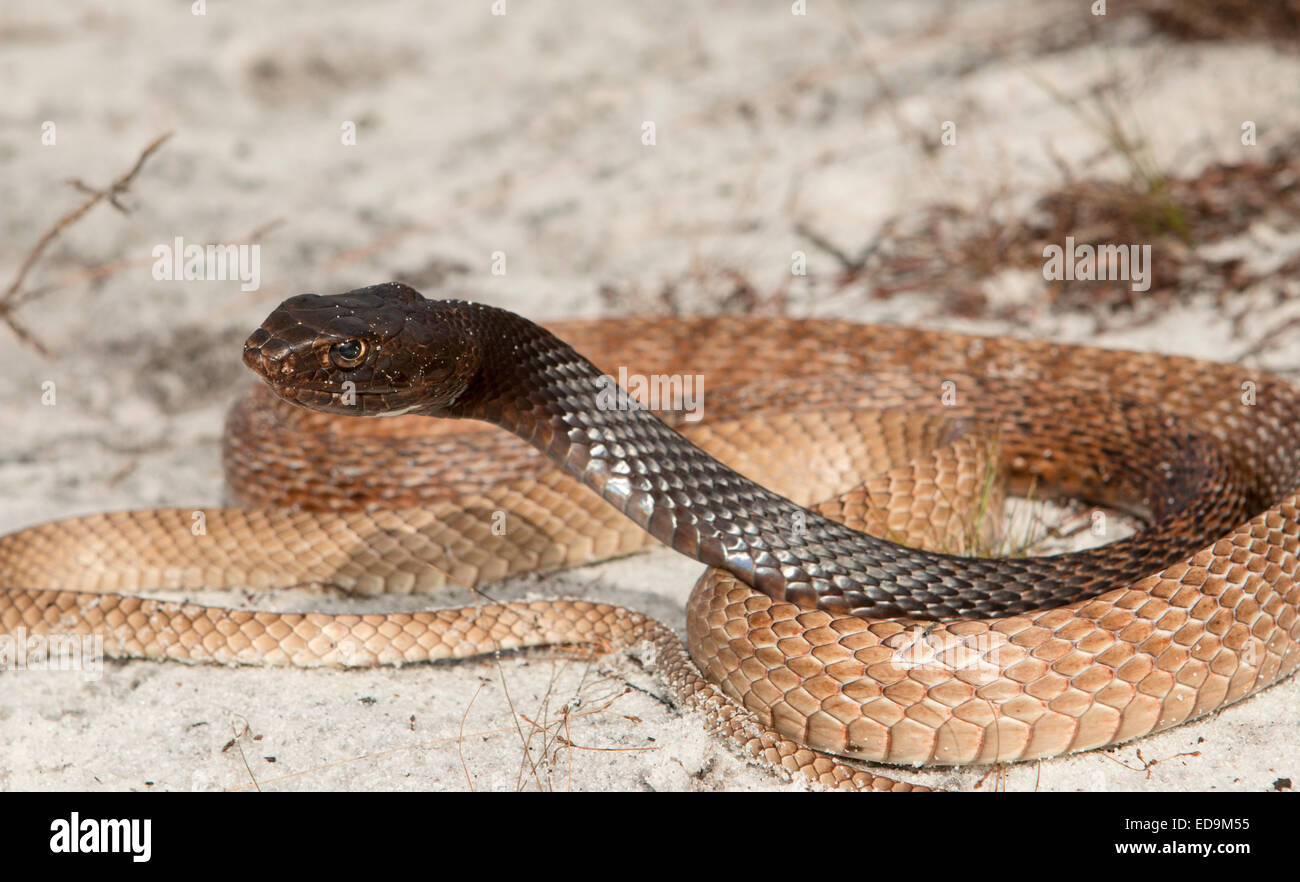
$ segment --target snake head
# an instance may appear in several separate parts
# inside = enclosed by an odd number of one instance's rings
[[[451,416],[451,409],[477,374],[481,360],[477,338],[456,320],[463,305],[454,301],[430,301],[405,284],[386,283],[335,295],[301,294],[283,301],[246,341],[242,360],[282,399],[316,411],[364,416],[393,416],[411,412]]]

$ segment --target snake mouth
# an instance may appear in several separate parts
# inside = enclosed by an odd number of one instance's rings
[[[347,391],[338,385],[296,384],[286,394],[292,394],[298,391],[340,396]],[[383,387],[359,386],[350,392],[359,398],[370,396],[377,396],[401,394],[410,390],[400,387]]]

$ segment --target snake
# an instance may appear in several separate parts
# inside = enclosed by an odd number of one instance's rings
[[[1039,759],[1115,745],[1212,713],[1287,677],[1299,666],[1300,390],[1279,378],[1238,365],[1168,355],[819,319],[745,315],[609,318],[540,325],[497,306],[429,298],[398,282],[333,295],[303,294],[284,300],[246,341],[242,360],[261,379],[232,406],[222,444],[231,507],[113,512],[53,522],[0,537],[0,634],[98,634],[111,656],[199,663],[348,667],[458,659],[546,645],[653,649],[656,668],[675,697],[746,756],[827,790],[913,790],[885,766],[989,764]],[[582,599],[534,599],[404,613],[264,612],[154,596],[153,592],[228,587],[257,591],[304,584],[361,595],[426,593],[447,585],[475,586],[640,551],[659,542],[707,565],[686,605],[685,636],[638,611]],[[1008,495],[1064,496],[1132,515],[1133,534],[1081,551],[982,557],[971,550],[992,519],[969,516]],[[673,400],[642,402],[614,377],[708,382],[707,420]]]

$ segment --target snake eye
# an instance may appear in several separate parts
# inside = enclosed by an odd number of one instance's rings
[[[350,369],[359,365],[363,360],[367,352],[366,344],[362,340],[353,339],[332,345],[329,354],[331,362],[336,366],[343,369]]]

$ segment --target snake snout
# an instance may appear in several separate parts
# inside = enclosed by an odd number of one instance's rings
[[[285,360],[290,348],[279,341],[263,328],[257,328],[246,341],[242,355],[242,359],[246,366],[264,378],[268,378],[278,369],[282,371],[289,365]]]

